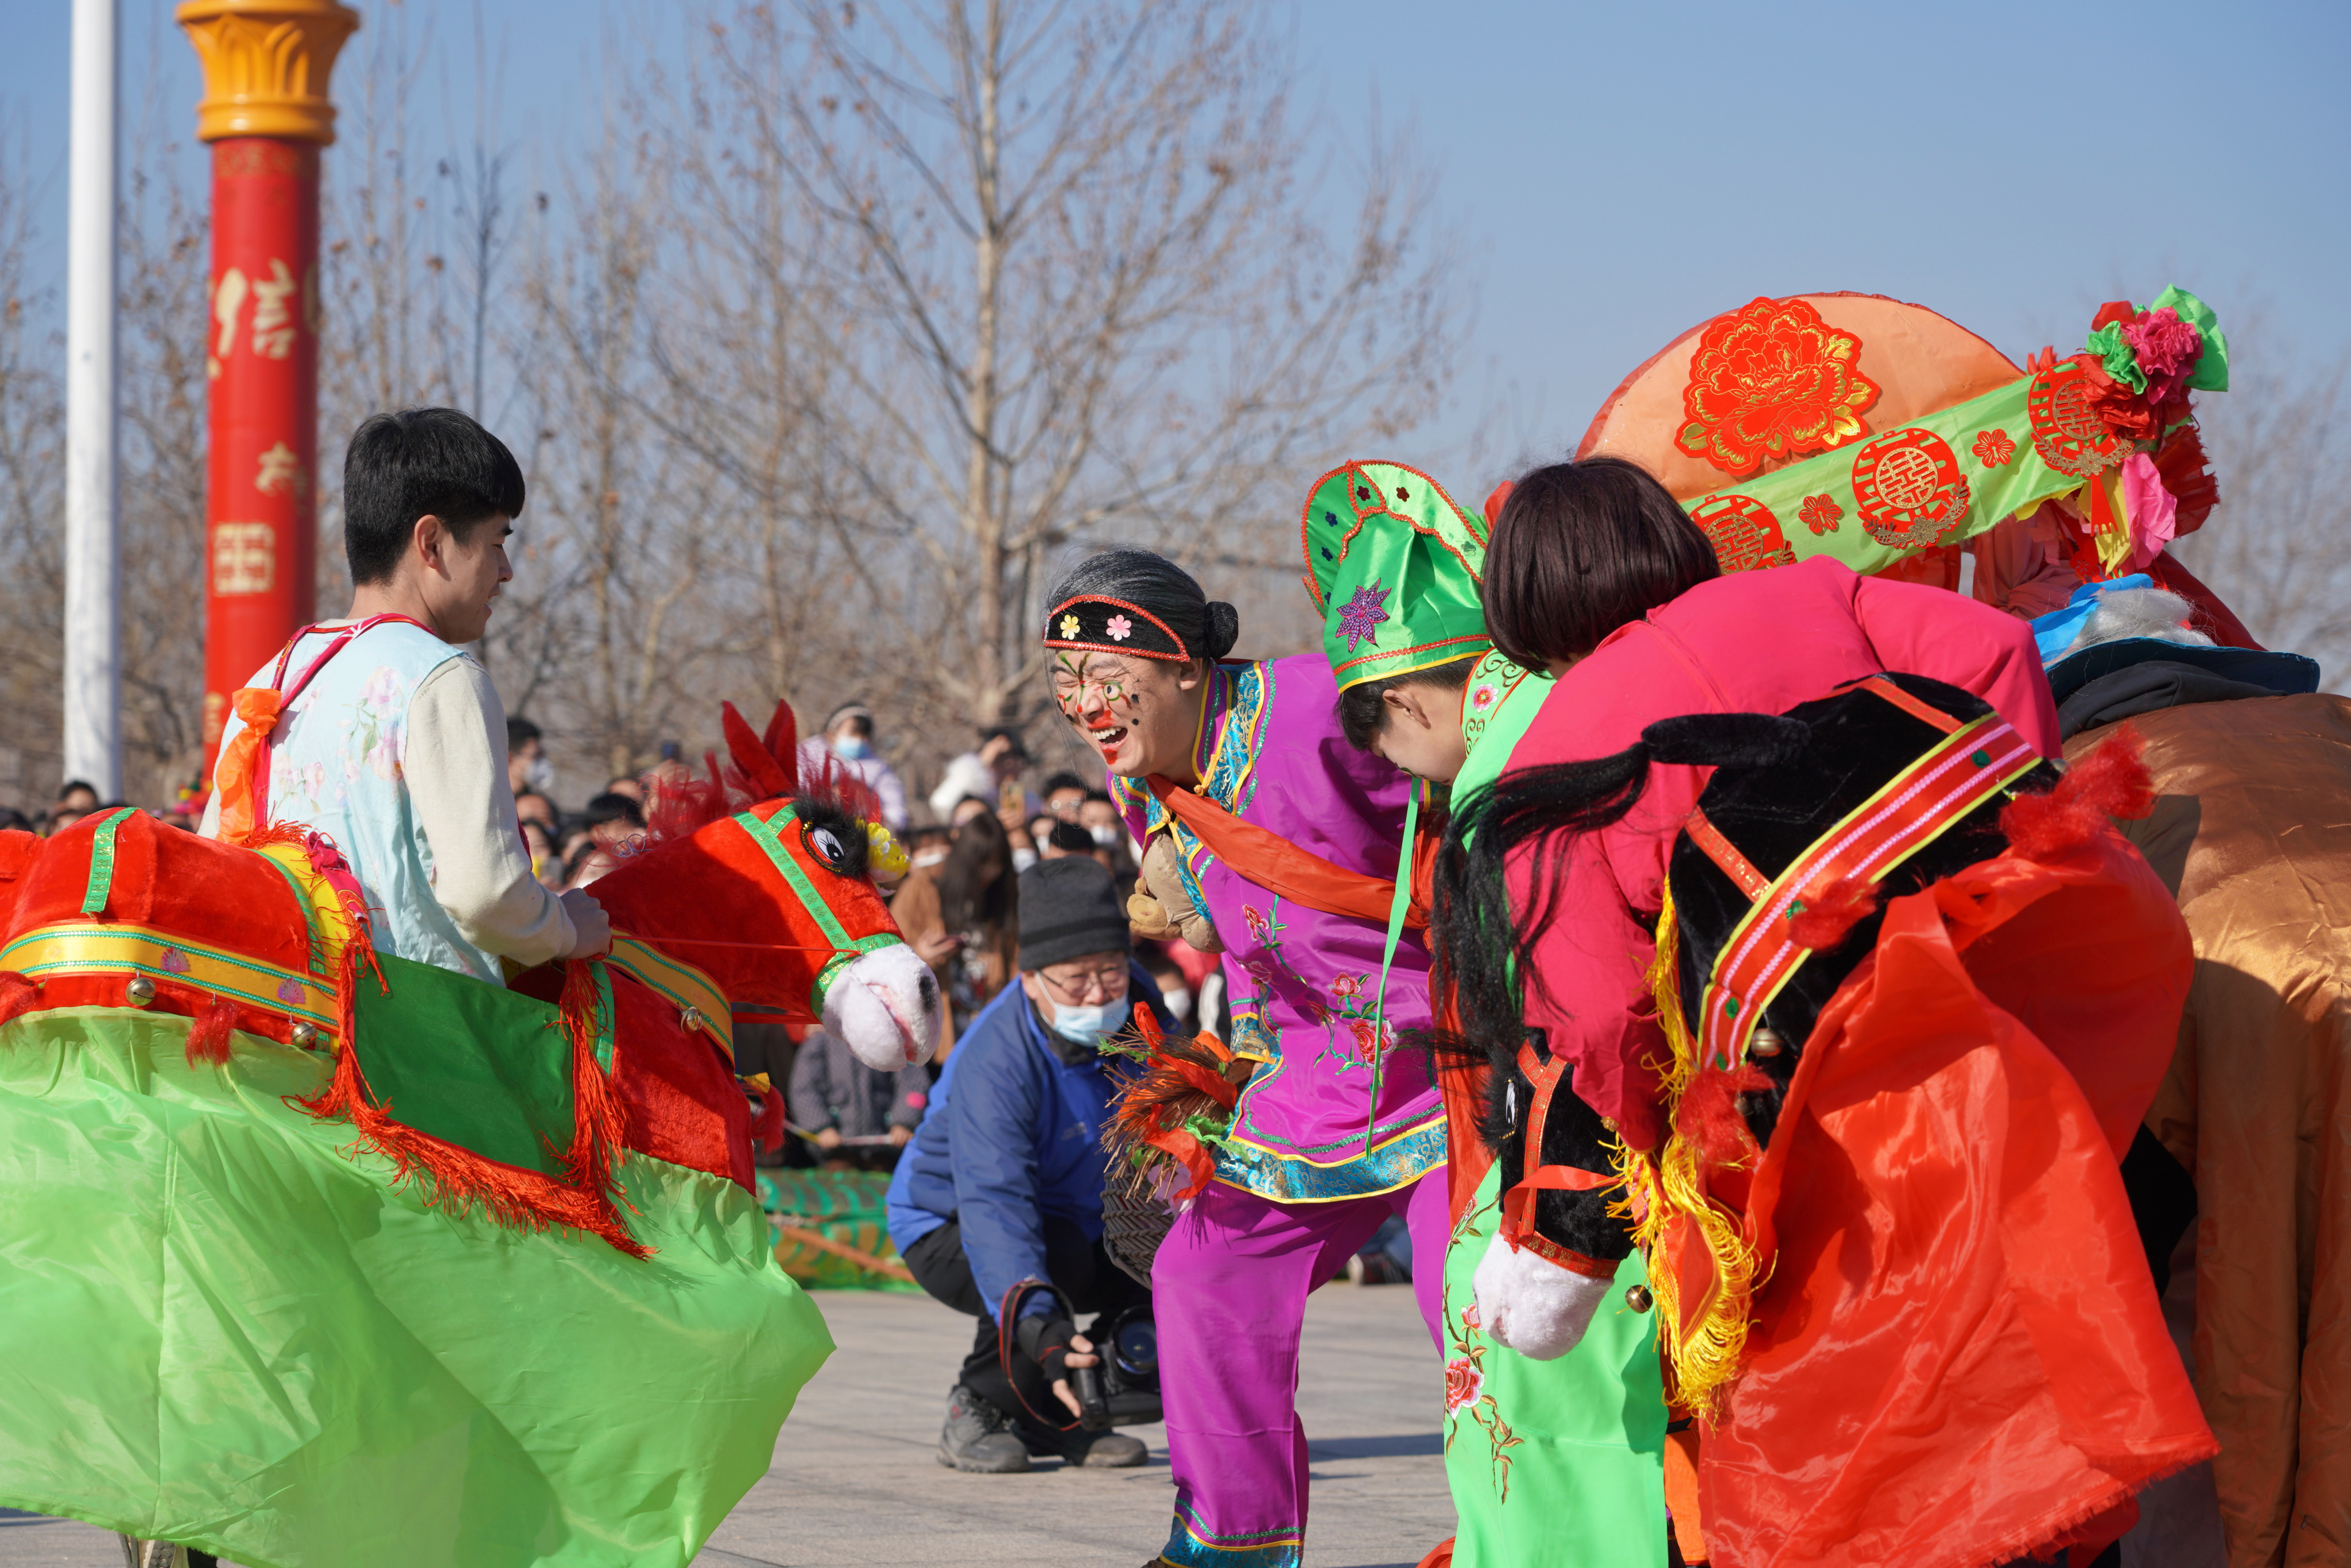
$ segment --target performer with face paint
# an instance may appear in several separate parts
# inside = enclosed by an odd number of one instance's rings
[[[1302,1562],[1308,1453],[1293,1405],[1303,1303],[1393,1213],[1405,1215],[1417,1258],[1442,1259],[1447,1232],[1445,1119],[1424,1061],[1393,1048],[1398,1033],[1427,1023],[1426,953],[1416,930],[1391,944],[1391,896],[1412,783],[1393,767],[1343,741],[1329,664],[1316,653],[1268,662],[1226,662],[1239,631],[1232,606],[1209,602],[1188,573],[1149,551],[1112,551],[1083,561],[1052,592],[1043,633],[1058,706],[1102,758],[1160,905],[1195,947],[1223,953],[1229,1015],[1226,1043],[1248,1079],[1152,1267],[1176,1514],[1160,1562],[1182,1568],[1288,1568]],[[1415,1293],[1435,1337],[1440,1268],[1420,1270]]]

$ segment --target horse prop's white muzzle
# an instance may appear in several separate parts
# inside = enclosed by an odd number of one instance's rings
[[[845,1042],[859,1061],[881,1071],[893,1071],[929,1056],[938,1037],[942,998],[935,974],[907,946],[896,943],[861,956],[839,973],[828,988],[822,1007],[825,1030]]]

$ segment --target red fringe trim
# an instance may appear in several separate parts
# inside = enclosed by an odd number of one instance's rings
[[[405,1125],[371,1100],[354,1051],[355,990],[362,963],[374,973],[375,984],[389,989],[363,933],[347,946],[337,969],[339,1035],[335,1071],[327,1088],[315,1097],[292,1103],[314,1118],[348,1120],[362,1143],[394,1164],[394,1186],[417,1178],[428,1185],[425,1206],[461,1215],[479,1207],[496,1225],[539,1233],[552,1227],[592,1233],[631,1257],[647,1258],[652,1251],[627,1236],[608,1191],[622,1125],[619,1108],[593,1056],[595,988],[586,963],[572,966],[564,994],[563,1024],[573,1048],[575,1131],[561,1180],[491,1160]],[[576,999],[585,982],[585,1010]]]
[[[2112,737],[2074,765],[2053,791],[2018,796],[2001,814],[1999,825],[2019,854],[2039,862],[2054,860],[2089,841],[2109,818],[2136,819],[2147,817],[2154,803],[2151,775],[2143,758],[2144,741],[2134,725],[2119,725]]]
[[[199,1011],[193,1021],[184,1044],[184,1058],[191,1067],[204,1062],[221,1067],[230,1061],[233,1033],[239,1022],[238,1007],[222,998],[214,998]]]
[[[2176,501],[2175,537],[2185,537],[2199,528],[2221,499],[2216,477],[2209,470],[2209,458],[2197,428],[2191,425],[2175,432],[2157,452],[2153,459],[2164,486]]]

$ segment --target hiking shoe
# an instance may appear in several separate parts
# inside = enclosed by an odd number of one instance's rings
[[[1131,1468],[1143,1465],[1147,1459],[1147,1447],[1140,1439],[1113,1431],[1089,1432],[1083,1429],[1045,1430],[1023,1422],[1017,1429],[1029,1454],[1057,1456],[1067,1465],[1094,1468]]]
[[[940,1463],[956,1470],[973,1473],[1019,1473],[1029,1469],[1029,1450],[1012,1428],[1009,1419],[999,1410],[960,1384],[951,1391],[948,1410],[937,1451]]]

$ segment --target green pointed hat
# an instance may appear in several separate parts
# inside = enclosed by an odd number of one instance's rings
[[[1386,461],[1357,461],[1331,471],[1312,486],[1301,522],[1307,590],[1324,622],[1324,644],[1340,689],[1483,653],[1490,645],[1479,597],[1489,530],[1483,518],[1456,504],[1436,483],[1414,468]]]

